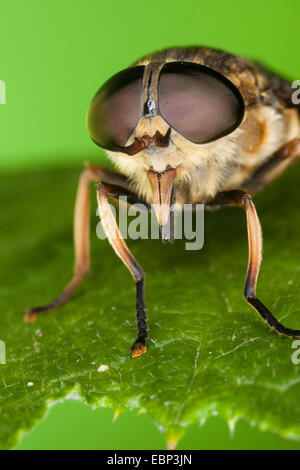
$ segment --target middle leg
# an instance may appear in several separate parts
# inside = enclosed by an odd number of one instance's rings
[[[88,164],[81,174],[78,186],[75,208],[74,221],[74,242],[75,254],[74,273],[72,278],[61,294],[51,302],[45,305],[34,307],[27,310],[24,319],[27,322],[34,322],[39,315],[52,311],[67,302],[75,291],[90,268],[90,194],[89,187],[92,181],[103,181],[117,185],[131,196],[130,187],[127,179],[122,175],[102,167]]]

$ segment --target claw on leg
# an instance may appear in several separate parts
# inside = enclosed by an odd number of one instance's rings
[[[32,309],[27,309],[24,317],[24,322],[28,323],[32,323],[36,320],[37,316],[37,314],[32,312]]]
[[[138,338],[131,348],[131,357],[133,358],[138,357],[147,352],[147,348],[145,344],[145,339],[143,338]]]

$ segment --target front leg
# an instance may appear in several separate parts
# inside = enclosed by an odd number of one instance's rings
[[[136,283],[136,318],[138,330],[137,338],[131,349],[132,357],[137,357],[145,353],[147,349],[145,343],[148,336],[147,332],[148,328],[147,323],[145,297],[145,275],[143,270],[136,260],[127,246],[120,231],[107,198],[115,199],[124,193],[118,187],[99,182],[97,189],[97,197],[99,210],[102,226],[111,245],[116,253],[127,267],[132,275]]]
[[[219,193],[211,204],[219,206],[233,205],[242,207],[246,211],[247,223],[248,241],[249,251],[248,266],[244,288],[244,297],[251,307],[253,307],[268,324],[272,328],[276,330],[278,334],[282,334],[291,337],[300,337],[300,330],[294,330],[286,327],[279,322],[256,296],[256,287],[262,256],[262,235],[261,226],[250,194],[243,190],[234,190]]]

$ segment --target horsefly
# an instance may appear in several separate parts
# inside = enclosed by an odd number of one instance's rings
[[[204,203],[206,207],[215,209],[227,205],[240,206],[246,212],[249,248],[249,258],[244,290],[244,298],[277,333],[299,338],[300,331],[287,328],[280,323],[256,296],[256,284],[261,262],[262,244],[262,233],[252,196],[269,184],[291,165],[300,154],[300,101],[292,98],[296,92],[291,83],[260,65],[222,51],[204,47],[166,49],[144,57],[130,67],[116,74],[101,87],[90,104],[87,119],[89,134],[95,143],[106,150],[119,172],[88,164],[80,176],[75,211],[75,268],[73,278],[59,297],[48,305],[28,309],[25,321],[33,321],[39,315],[58,307],[69,299],[90,268],[89,253],[89,184],[98,181],[97,192],[99,212],[107,238],[115,251],[130,271],[136,284],[136,302],[137,338],[132,347],[132,358],[146,353],[147,325],[145,298],[145,276],[143,270],[127,247],[111,211],[109,201],[126,194],[131,203],[141,202],[149,206],[154,204],[156,217],[162,232],[170,219],[169,207],[175,201],[180,208],[186,203]],[[164,236],[165,241],[171,241],[172,231]]]

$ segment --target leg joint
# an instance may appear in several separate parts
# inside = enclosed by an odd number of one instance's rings
[[[250,193],[244,193],[244,194],[241,198],[241,204],[246,208],[250,205],[252,204],[252,197]]]

